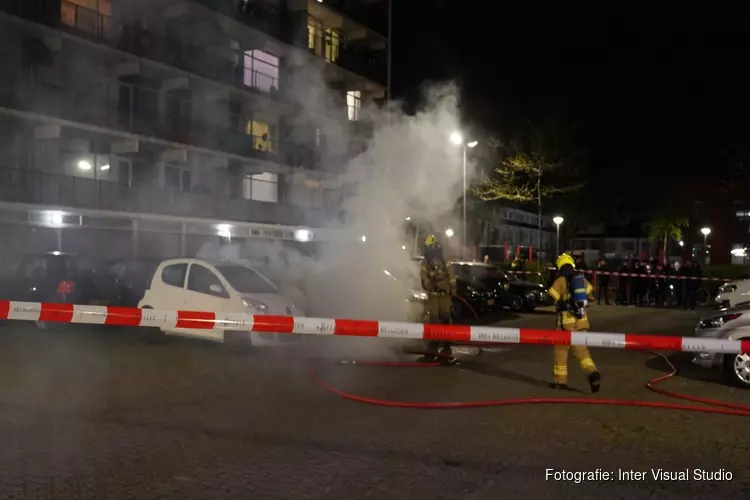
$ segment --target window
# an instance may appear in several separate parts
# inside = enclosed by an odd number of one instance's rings
[[[318,56],[322,55],[322,42],[323,36],[322,22],[309,15],[308,18],[308,50]]]
[[[88,33],[100,36],[107,33],[110,27],[110,21],[112,13],[111,0],[61,0],[60,20],[62,24],[79,29]]]
[[[245,52],[244,59],[244,83],[246,86],[258,89],[267,92],[278,89],[279,67],[279,58],[261,50],[250,50]]]
[[[574,240],[573,245],[573,249],[576,250],[585,250],[586,244],[586,240]]]
[[[606,244],[606,252],[611,253],[616,253],[617,249],[616,242],[612,241],[607,241]]]
[[[185,192],[189,192],[191,189],[191,173],[189,169],[185,167],[173,165],[165,165],[164,170],[165,187],[178,190]]]
[[[339,59],[340,49],[340,35],[339,30],[335,29],[327,29],[326,32],[325,60],[328,62],[335,62]]]
[[[253,149],[258,151],[271,152],[273,151],[273,147],[271,126],[267,122],[256,120],[248,120],[246,124],[245,133],[253,137]]]
[[[228,298],[228,296],[220,280],[212,271],[205,267],[200,265],[192,264],[190,268],[187,286],[188,290],[194,291],[200,293]],[[212,286],[218,290],[220,291],[211,290]]]
[[[628,252],[633,252],[635,249],[635,245],[633,241],[625,241],[622,243],[622,247],[623,251]]]
[[[162,270],[162,282],[167,285],[182,288],[184,285],[185,279],[187,272],[187,264],[174,264],[166,267]]]
[[[349,120],[354,121],[358,121],[360,116],[361,100],[361,91],[347,91],[347,100],[348,116]]]
[[[272,282],[254,270],[247,267],[235,265],[221,265],[215,267],[236,291],[242,294],[261,293],[278,293],[277,289]]]
[[[278,202],[278,175],[270,173],[257,174],[245,176],[242,181],[242,194],[243,198],[249,200],[276,203]]]
[[[601,241],[597,240],[591,240],[590,239],[588,248],[594,250],[601,250]]]

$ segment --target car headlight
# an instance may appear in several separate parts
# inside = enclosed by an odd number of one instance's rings
[[[700,321],[696,330],[702,330],[709,329],[720,328],[728,322],[738,318],[742,315],[740,314],[728,314],[715,318],[711,318]]]
[[[255,310],[259,314],[267,314],[268,310],[268,305],[260,301],[253,299],[243,299],[243,305],[247,308]]]

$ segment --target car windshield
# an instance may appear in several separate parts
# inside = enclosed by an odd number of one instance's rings
[[[474,280],[482,282],[497,281],[508,281],[513,279],[504,273],[500,268],[488,266],[468,265],[458,265],[457,273]]]
[[[242,294],[263,293],[278,293],[278,289],[266,278],[254,270],[244,266],[232,265],[220,265],[215,267],[236,291]]]

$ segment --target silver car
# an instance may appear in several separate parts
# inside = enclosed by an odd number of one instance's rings
[[[735,340],[746,339],[750,338],[750,303],[746,302],[734,308],[724,309],[700,320],[695,331],[695,337]],[[727,382],[736,386],[750,389],[750,354],[694,353],[693,364],[706,368],[718,368],[722,369]]]

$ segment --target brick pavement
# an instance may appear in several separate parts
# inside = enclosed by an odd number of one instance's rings
[[[434,411],[381,408],[346,401],[321,391],[307,377],[304,357],[291,349],[237,355],[216,346],[181,340],[148,346],[127,331],[39,333],[13,325],[0,331],[0,498],[120,499],[427,498],[496,499],[522,495],[528,498],[749,498],[750,462],[746,440],[738,439],[741,418],[611,407],[531,406],[473,410]],[[362,394],[405,400],[464,400],[520,396],[555,396],[541,384],[549,377],[549,347],[524,346],[485,355],[466,367],[411,370],[322,365],[320,375],[342,387]],[[735,473],[730,484],[670,483],[545,483],[544,468],[587,470],[599,467],[609,470],[620,468],[725,468]],[[646,353],[599,350],[593,352],[605,376],[603,397],[665,399],[642,389],[643,380],[661,371]],[[595,328],[664,333],[689,333],[696,320],[686,314],[600,309]],[[748,395],[719,384],[686,378],[670,382],[677,389],[748,403]],[[504,323],[540,327],[550,319],[544,313],[508,320]],[[350,342],[366,352],[376,348],[378,358],[391,354],[378,343]],[[584,388],[583,376],[573,368],[571,383]],[[300,350],[315,351],[314,343]]]

